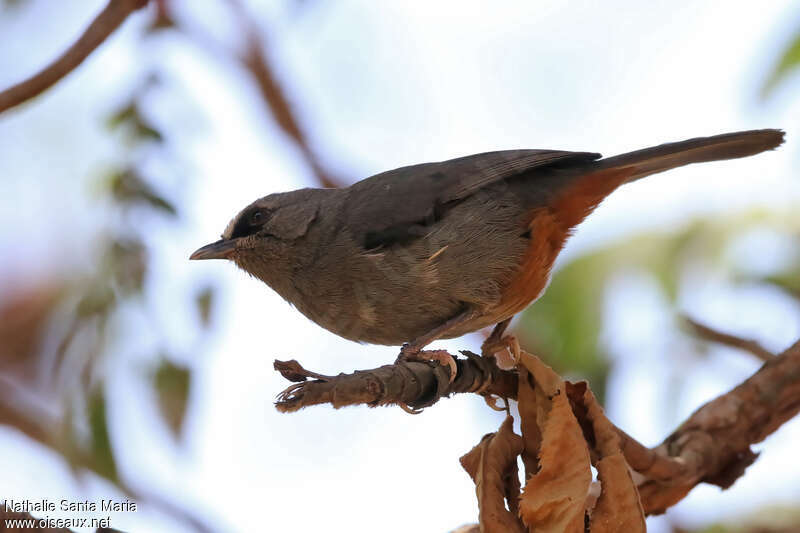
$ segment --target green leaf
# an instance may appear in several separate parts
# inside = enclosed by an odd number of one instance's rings
[[[129,133],[133,142],[152,141],[159,143],[163,142],[164,138],[162,133],[149,121],[145,117],[142,113],[138,99],[140,95],[136,95],[129,102],[110,115],[106,120],[106,126],[112,131],[123,127],[127,128],[126,132]]]
[[[214,287],[208,286],[198,292],[195,298],[195,302],[203,327],[207,327],[210,325],[211,313],[216,293]]]
[[[111,114],[106,120],[106,127],[112,130],[116,129],[125,124],[132,121],[137,121],[139,118],[139,112],[134,100],[131,100],[130,102]]]
[[[144,140],[151,140],[157,142],[163,142],[164,138],[162,133],[158,130],[151,126],[141,121],[136,124],[136,128],[135,133],[137,138]]]
[[[152,379],[163,418],[176,437],[181,434],[186,412],[191,382],[191,373],[187,367],[177,365],[163,356],[161,361],[152,374]]]
[[[107,422],[108,418],[105,396],[102,388],[98,387],[88,396],[87,410],[90,433],[89,452],[89,458],[93,470],[103,477],[113,481],[117,480],[118,473],[116,466]]]
[[[107,314],[116,301],[116,297],[111,287],[99,280],[98,282],[90,286],[84,295],[78,303],[76,310],[77,317],[86,318]]]
[[[163,212],[171,216],[175,216],[177,211],[173,204],[164,198],[152,188],[136,169],[131,168],[114,173],[110,176],[109,183],[112,195],[116,201],[123,205],[140,204],[147,205],[155,209]]]
[[[118,287],[128,294],[142,292],[148,269],[148,253],[145,244],[137,238],[119,238],[110,242],[106,251],[106,259],[107,265]]]
[[[795,298],[800,298],[800,270],[783,272],[762,278],[758,281],[774,286],[782,290],[786,294]]]
[[[800,508],[789,505],[768,505],[744,515],[696,529],[688,530],[681,530],[687,533],[787,533],[797,531],[797,525],[800,521]]]
[[[762,88],[761,93],[762,98],[769,96],[776,86],[800,66],[800,31],[795,36],[793,40],[785,50],[783,54]]]

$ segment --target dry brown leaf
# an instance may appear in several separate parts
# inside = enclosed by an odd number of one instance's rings
[[[610,456],[621,452],[620,438],[614,426],[605,415],[604,410],[599,404],[588,386],[585,386],[582,401],[586,411],[586,415],[592,425],[594,436],[594,446],[600,458]]]
[[[539,458],[540,470],[527,481],[520,503],[520,516],[529,529],[538,533],[580,533],[584,531],[585,503],[592,477],[591,473],[589,452],[581,429],[572,411],[564,389],[564,382],[555,372],[534,356],[523,352],[521,356],[521,363],[534,379],[537,399],[536,413],[542,436]],[[520,380],[520,394],[527,385],[527,380]]]
[[[515,513],[506,509],[506,498],[509,497],[509,507],[514,508],[519,494],[519,483],[516,458],[521,452],[523,447],[521,437],[513,432],[513,418],[508,416],[501,425],[498,432],[486,435],[477,446],[461,458],[462,467],[466,470],[475,483],[479,509],[480,532],[485,533],[523,533],[524,529]]]
[[[520,424],[524,448],[522,454],[522,459],[525,469],[525,476],[526,480],[539,470],[538,455],[541,444],[541,433],[538,423],[538,409],[550,408],[550,401],[537,401],[537,397],[544,395],[532,383],[533,377],[523,366],[519,366],[519,382],[517,398],[520,417]]]
[[[638,492],[631,478],[626,461],[621,453],[602,458],[597,464],[598,475],[602,488],[600,496],[594,509],[591,514],[591,533],[611,533],[622,531],[629,533],[642,533],[646,532],[644,513],[639,498]]]
[[[619,435],[587,386],[582,399],[594,431],[595,450],[600,458],[597,464],[598,478],[601,484],[601,494],[591,514],[591,533],[610,533],[621,531],[628,533],[646,533],[645,518],[637,489],[631,477],[628,465],[621,451]]]
[[[537,385],[545,395],[552,396],[564,390],[564,382],[560,376],[538,358],[526,352],[520,352],[520,363],[532,374]]]

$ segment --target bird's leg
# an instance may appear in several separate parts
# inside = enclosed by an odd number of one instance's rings
[[[513,368],[519,360],[520,356],[520,350],[519,343],[513,335],[504,335],[512,317],[498,323],[490,335],[483,343],[481,349],[482,355],[486,357],[494,355],[497,359],[499,353],[507,349],[511,357],[511,361],[499,361],[501,367],[509,366]]]
[[[498,323],[497,323],[492,332],[485,340],[482,344],[481,349],[482,356],[488,356],[494,354],[494,353],[507,347],[507,344],[503,336],[510,322],[512,317],[510,317]]]
[[[503,336],[513,316],[501,321],[497,323],[491,334],[486,339],[481,347],[481,352],[484,357],[494,357],[497,363],[499,368],[513,368],[518,364],[520,357],[520,346],[515,336],[511,335]],[[505,405],[502,407],[498,406],[497,401],[497,397],[489,396],[484,396],[485,401],[490,408],[499,411],[508,411],[509,407],[508,399],[504,397]],[[505,349],[510,355],[510,362],[505,355]]]
[[[454,328],[474,318],[477,312],[471,308],[461,312],[457,315],[449,319],[439,326],[403,345],[396,361],[437,361],[443,366],[448,366],[450,369],[450,379],[451,383],[455,378],[457,371],[457,366],[453,357],[445,350],[422,350],[425,346],[442,336]]]
[[[413,355],[420,352],[428,344],[439,338],[456,327],[474,318],[477,314],[475,310],[470,308],[463,311],[426,333],[403,345],[401,351],[402,356]]]

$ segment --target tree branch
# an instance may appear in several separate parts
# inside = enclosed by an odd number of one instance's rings
[[[60,80],[79,65],[123,23],[131,13],[145,6],[148,0],[110,0],[104,9],[99,13],[73,45],[68,48],[64,53],[39,72],[27,79],[0,92],[0,113],[20,104],[40,94]]]
[[[458,370],[456,379],[450,384],[449,370],[436,362],[405,361],[373,369],[335,376],[323,376],[306,370],[295,360],[285,362],[275,360],[274,366],[284,377],[296,383],[279,394],[276,408],[282,412],[292,412],[308,406],[329,403],[335,408],[363,404],[373,407],[381,405],[404,405],[416,409],[424,408],[453,393],[473,392],[515,399],[518,379],[515,371],[502,370],[496,366],[494,359],[485,358],[464,350],[465,359],[456,359]],[[304,381],[311,377],[315,381]]]
[[[639,487],[642,506],[647,514],[659,514],[685,497],[692,488],[703,481],[725,488],[731,486],[758,456],[749,447],[761,441],[800,411],[800,340],[778,356],[774,356],[753,375],[737,387],[702,406],[659,446],[649,449],[618,428],[613,427],[620,438],[620,448],[628,464],[645,478]],[[280,393],[276,406],[281,412],[292,412],[311,405],[329,403],[336,408],[357,404],[376,405],[405,404],[415,408],[430,406],[441,398],[455,393],[472,392],[516,400],[519,376],[515,370],[500,370],[492,358],[483,358],[469,352],[461,352],[468,358],[457,360],[458,374],[451,385],[448,370],[437,363],[403,362],[374,369],[335,376],[323,376],[305,370],[295,361],[275,363],[275,367],[288,379],[299,382]],[[568,383],[567,390],[575,416],[583,425],[588,442],[592,439],[588,418],[580,403],[585,385]]]
[[[684,320],[691,328],[696,335],[709,341],[744,350],[749,352],[764,362],[772,360],[775,356],[775,354],[763,347],[756,340],[742,338],[737,336],[721,332],[685,316]]]
[[[676,503],[698,483],[705,482],[728,488],[758,456],[749,447],[763,440],[800,411],[800,340],[765,364],[759,371],[735,388],[700,407],[656,449],[684,463],[684,473],[665,482],[650,480],[639,487],[644,508],[650,514],[660,513]]]

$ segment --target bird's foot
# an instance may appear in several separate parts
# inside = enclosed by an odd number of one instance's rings
[[[501,338],[492,338],[492,336],[486,339],[481,348],[482,355],[485,357],[494,356],[500,368],[506,370],[516,367],[519,362],[521,355],[521,349],[518,341],[516,337],[512,335],[507,335]]]
[[[396,362],[407,361],[417,361],[421,362],[434,361],[438,362],[442,366],[448,367],[450,372],[449,377],[450,383],[454,382],[457,372],[457,365],[455,360],[452,355],[445,350],[422,350],[409,344],[404,344],[396,361]]]
[[[504,370],[509,370],[516,367],[521,357],[521,349],[518,341],[515,336],[511,335],[501,336],[506,324],[501,327],[498,327],[484,342],[481,347],[482,357],[494,357],[498,367]],[[509,403],[507,398],[503,398],[505,404],[501,407],[498,403],[499,398],[495,396],[484,395],[484,399],[487,405],[494,410],[509,412]],[[477,392],[483,393],[483,388]]]

